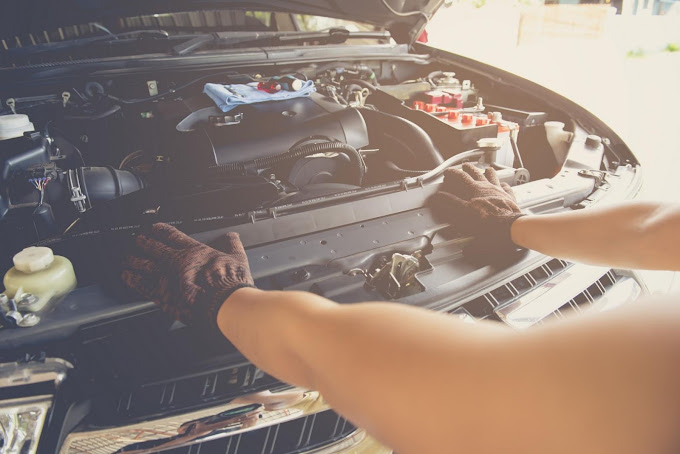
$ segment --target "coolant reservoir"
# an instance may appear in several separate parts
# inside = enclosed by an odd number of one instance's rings
[[[13,138],[20,137],[27,131],[34,131],[34,126],[27,115],[21,114],[12,114],[10,115],[0,115],[0,140],[4,140]]]
[[[50,301],[66,294],[75,288],[77,283],[72,263],[67,258],[60,256],[55,256],[50,248],[44,247],[29,247],[16,254],[13,258],[14,266],[5,274],[3,282],[7,296],[11,298],[20,297],[24,294],[33,294],[35,298],[17,302],[20,310],[34,312],[42,310]]]

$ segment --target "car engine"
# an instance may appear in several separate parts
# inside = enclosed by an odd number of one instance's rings
[[[502,106],[503,98],[448,70],[425,71],[415,64],[391,68],[356,63],[344,66],[328,65],[292,68],[289,72],[272,74],[230,72],[204,75],[190,80],[103,80],[92,80],[61,93],[10,99],[0,121],[0,234],[2,238],[0,271],[11,270],[13,256],[29,246],[47,246],[73,263],[80,287],[95,284],[119,290],[117,265],[131,236],[158,221],[172,224],[208,243],[213,239],[210,233],[317,207],[342,205],[357,211],[357,202],[376,194],[407,190],[410,184],[423,186],[435,181],[446,167],[470,161],[481,168],[494,166],[501,180],[513,186],[541,177],[552,177],[564,161],[560,148],[568,145],[570,132],[546,122],[549,113]],[[314,83],[311,93],[282,100],[244,104],[224,113],[201,89],[207,81],[235,84],[268,84],[283,79]],[[395,260],[368,254],[371,272],[358,268],[368,285],[390,300],[423,288],[412,277],[427,267],[426,260],[410,254],[404,256],[403,286],[384,280],[395,273],[379,273]],[[283,218],[273,231],[261,226],[240,232],[245,242],[255,245],[296,234],[296,226],[285,227]],[[269,262],[256,272],[263,276],[276,274],[278,268]],[[307,231],[323,231],[321,219],[315,219]],[[497,104],[485,105],[486,92]],[[419,265],[407,272],[414,260]]]

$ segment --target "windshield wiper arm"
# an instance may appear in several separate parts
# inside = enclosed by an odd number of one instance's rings
[[[282,44],[312,41],[321,41],[327,44],[340,44],[350,39],[388,39],[392,36],[386,31],[366,31],[352,32],[344,28],[332,28],[324,31],[306,32],[219,32],[197,36],[173,47],[172,53],[179,56],[188,54],[200,49],[209,44],[215,44],[221,46],[231,46],[260,43],[265,44],[275,43]]]
[[[158,29],[145,29],[141,30],[130,31],[114,34],[109,34],[98,36],[82,38],[56,42],[37,44],[29,47],[13,48],[8,49],[7,52],[19,56],[31,55],[40,53],[57,51],[88,46],[97,43],[108,42],[129,39],[145,39],[149,38],[156,39],[169,39],[169,35],[166,31]]]

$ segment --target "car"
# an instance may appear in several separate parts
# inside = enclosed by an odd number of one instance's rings
[[[492,167],[513,190],[523,210],[535,214],[584,209],[634,198],[642,185],[641,166],[631,151],[612,129],[577,104],[541,86],[500,69],[416,41],[443,0],[277,0],[246,2],[219,1],[77,1],[11,0],[3,3],[0,24],[0,265],[5,291],[0,296],[0,453],[342,453],[392,452],[332,409],[316,391],[292,387],[258,369],[217,332],[181,324],[122,286],[119,266],[134,236],[160,221],[217,248],[224,232],[239,232],[258,288],[308,291],[344,304],[366,301],[392,301],[446,313],[472,323],[489,319],[517,330],[631,302],[648,290],[635,272],[577,264],[529,251],[480,257],[466,253],[470,240],[429,207],[447,168],[468,162],[482,169]]]

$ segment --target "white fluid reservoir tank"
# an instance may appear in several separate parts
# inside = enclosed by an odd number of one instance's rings
[[[30,131],[34,131],[34,126],[27,115],[21,114],[12,114],[10,115],[0,115],[0,140],[5,140],[20,137],[26,132]]]
[[[16,254],[13,259],[14,265],[4,276],[5,293],[8,297],[16,299],[21,311],[36,312],[42,310],[50,302],[66,294],[75,288],[77,284],[75,273],[72,264],[67,258],[60,256],[55,256],[50,248],[44,247],[29,247]],[[26,294],[32,294],[32,298],[21,298]]]

